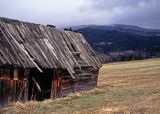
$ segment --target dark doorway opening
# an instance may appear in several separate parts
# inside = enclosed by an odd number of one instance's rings
[[[28,99],[31,100],[40,100],[49,99],[51,96],[51,92],[52,78],[54,73],[54,69],[42,69],[43,73],[41,73],[38,69],[34,68],[33,67],[30,71],[30,74],[28,82],[29,86],[28,93]]]

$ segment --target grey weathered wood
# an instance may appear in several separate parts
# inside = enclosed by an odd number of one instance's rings
[[[26,100],[28,96],[28,86],[29,76],[31,75],[29,70],[36,68],[42,72],[46,69],[50,69],[54,71],[52,82],[51,93],[51,98],[53,98],[67,95],[72,92],[73,93],[78,91],[82,91],[87,90],[96,86],[98,77],[97,79],[99,69],[101,65],[94,52],[88,43],[85,39],[82,34],[69,31],[57,30],[59,29],[38,24],[29,23],[5,18],[0,18],[0,67],[1,71],[0,78],[0,107],[3,103],[3,105],[19,100]],[[19,76],[22,79],[12,79],[10,75],[12,70],[16,65],[16,68],[21,68],[25,70],[24,77],[23,75]],[[6,71],[4,66],[7,66],[8,69]],[[11,72],[7,74],[3,72]]]
[[[72,76],[72,78],[75,72],[73,67],[77,67],[81,68],[83,66],[93,66],[93,68],[98,69],[101,65],[90,46],[81,34],[72,32],[70,31],[65,31],[59,30],[55,28],[49,27],[42,25],[35,24],[17,21],[9,19],[1,18],[0,19],[0,29],[2,33],[3,36],[1,36],[3,40],[3,42],[2,42],[6,49],[4,49],[0,52],[3,54],[3,58],[0,59],[1,61],[0,63],[6,63],[11,64],[13,63],[23,67],[37,67],[40,71],[39,65],[46,68],[63,68],[68,70]],[[74,53],[78,53],[77,55]]]

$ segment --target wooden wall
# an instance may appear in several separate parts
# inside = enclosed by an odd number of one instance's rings
[[[82,68],[80,72],[77,71],[77,74],[75,74],[75,79],[74,79],[67,74],[67,72],[63,71],[59,73],[57,73],[55,74],[53,79],[52,82],[51,98],[53,99],[54,98],[66,96],[69,94],[73,93],[78,92],[89,90],[96,87],[97,85],[98,73],[99,73],[97,69],[97,71],[93,71],[88,68]]]
[[[28,75],[29,71],[28,69],[19,68],[9,67],[8,67],[4,66],[6,67],[1,67],[0,70],[0,106],[4,106],[9,104],[13,102],[20,101],[26,101],[27,99],[27,79],[26,79]]]
[[[0,68],[0,106],[3,106],[8,105],[13,102],[19,101],[24,102],[28,100],[39,100],[38,97],[42,100],[44,100],[50,98],[52,99],[66,96],[72,93],[89,90],[97,86],[98,69],[97,71],[95,71],[89,67],[83,67],[80,69],[75,69],[76,73],[75,76],[74,74],[75,78],[74,80],[70,75],[67,70],[57,69],[43,69],[43,74],[40,72],[34,70],[36,69],[28,69],[13,67],[9,67],[5,66]],[[52,79],[52,82],[48,86],[47,84],[47,89],[45,88],[47,83],[48,84],[48,80],[46,83],[46,78],[51,79]],[[45,92],[48,91],[48,87],[50,87],[50,97],[46,97]],[[37,89],[38,86],[40,90],[41,91],[37,91],[31,92],[36,89]],[[29,98],[33,96],[36,95],[33,99]],[[34,81],[31,79],[34,78]],[[33,84],[35,85],[37,86],[33,86]],[[32,83],[31,85],[29,84]]]

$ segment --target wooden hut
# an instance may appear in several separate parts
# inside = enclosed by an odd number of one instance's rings
[[[51,26],[47,26],[14,20],[6,18],[0,18],[0,106],[4,106],[10,103],[18,101],[37,100],[41,100],[49,98],[53,98],[62,97],[75,92],[88,90],[92,88],[96,87],[99,69],[101,66],[101,64],[95,55],[94,51],[92,50],[90,46],[82,35],[82,34],[69,31],[59,30]]]

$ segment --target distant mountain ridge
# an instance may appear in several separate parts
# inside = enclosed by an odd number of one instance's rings
[[[123,30],[132,30],[136,31],[151,32],[159,32],[160,34],[160,29],[145,28],[134,25],[130,25],[116,24],[113,24],[109,25],[83,25],[70,27],[74,30],[77,30],[87,28],[104,29],[102,30],[120,30],[118,29]]]
[[[142,28],[137,26],[129,25],[128,25],[115,24],[106,26],[100,25],[85,25],[72,27],[72,29],[77,31],[83,34],[94,50],[95,50],[102,62],[106,62],[121,61],[138,59],[142,59],[154,57],[160,57],[160,29],[154,29]]]

